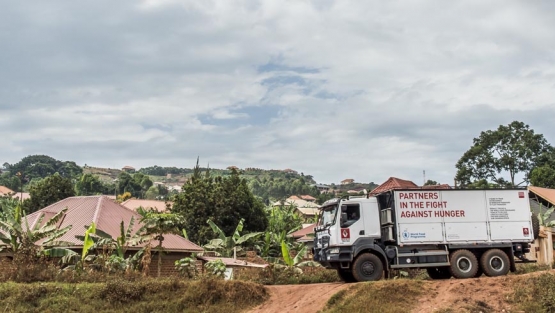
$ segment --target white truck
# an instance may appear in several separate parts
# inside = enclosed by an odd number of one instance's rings
[[[348,199],[332,199],[322,204],[320,219],[315,229],[314,260],[326,267],[336,269],[340,277],[347,282],[379,280],[393,269],[426,268],[431,279],[462,278],[478,277],[483,273],[489,276],[499,276],[515,270],[516,259],[526,262],[525,255],[534,239],[534,231],[539,231],[539,225],[533,225],[527,190],[512,190],[407,189],[386,192],[373,197],[356,197]]]

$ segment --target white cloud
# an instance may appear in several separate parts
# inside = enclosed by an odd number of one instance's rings
[[[344,178],[380,182],[393,175],[420,182],[423,169],[431,179],[451,183],[455,173],[454,164],[481,131],[520,119],[552,141],[549,117],[555,112],[552,96],[555,84],[554,39],[551,33],[555,23],[549,3],[494,2],[294,1],[197,1],[149,0],[138,2],[91,1],[81,5],[29,5],[17,2],[6,4],[0,15],[0,27],[12,30],[0,34],[4,47],[0,53],[0,132],[9,134],[3,161],[15,162],[30,153],[42,153],[84,164],[115,167],[129,163],[137,167],[153,165],[192,167],[197,155],[213,166],[225,167],[232,164],[242,167],[295,168],[323,182],[337,182]]]

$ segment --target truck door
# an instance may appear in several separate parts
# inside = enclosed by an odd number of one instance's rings
[[[364,223],[362,214],[361,209],[361,205],[358,203],[350,203],[341,205],[340,232],[340,240],[339,244],[349,245],[355,242],[359,237],[364,236]]]

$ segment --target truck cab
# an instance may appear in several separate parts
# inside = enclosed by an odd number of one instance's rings
[[[348,199],[332,199],[324,203],[321,208],[321,212],[319,221],[315,231],[314,254],[314,260],[320,263],[327,268],[336,269],[340,275],[349,275],[351,263],[356,255],[365,249],[377,249],[382,252],[384,259],[383,248],[377,245],[381,237],[381,232],[378,207],[376,198],[356,197],[352,197]]]

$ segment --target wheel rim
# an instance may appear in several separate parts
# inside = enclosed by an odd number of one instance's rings
[[[375,267],[373,262],[371,262],[367,261],[362,264],[361,269],[362,274],[366,276],[370,276],[374,274],[375,270]]]
[[[465,257],[460,257],[457,261],[457,266],[460,271],[464,273],[469,273],[472,269],[473,266],[471,261],[469,258]]]
[[[497,257],[499,256],[495,256],[490,259],[490,265],[491,269],[497,272],[501,272],[504,268],[505,264],[501,257]]]

